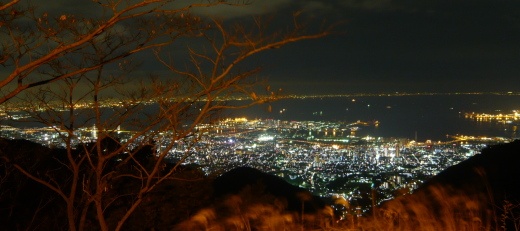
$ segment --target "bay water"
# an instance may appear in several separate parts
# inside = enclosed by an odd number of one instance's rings
[[[482,94],[463,94],[461,95],[421,95],[387,96],[332,97],[314,97],[283,99],[270,103],[228,112],[228,117],[245,117],[249,119],[270,119],[286,121],[311,121],[354,122],[358,121],[373,123],[377,121],[379,126],[362,126],[355,134],[359,136],[391,137],[415,139],[422,142],[427,140],[438,141],[451,140],[450,136],[460,135],[473,136],[487,136],[513,138],[517,136],[516,127],[520,121],[503,122],[493,121],[478,121],[466,118],[464,113],[512,114],[514,110],[520,110],[520,96],[516,95]]]

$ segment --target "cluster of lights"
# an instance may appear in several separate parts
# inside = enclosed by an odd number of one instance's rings
[[[501,113],[497,114],[477,113],[471,112],[473,113],[466,113],[465,116],[467,118],[481,120],[487,121],[487,120],[491,121],[492,120],[509,121],[513,121],[520,120],[520,115],[518,111],[517,110],[513,110],[511,114],[503,114]]]

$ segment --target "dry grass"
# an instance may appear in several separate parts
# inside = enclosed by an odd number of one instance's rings
[[[474,194],[470,195],[462,193],[450,188],[431,186],[426,192],[404,196],[391,201],[378,208],[373,211],[373,215],[369,218],[365,219],[361,226],[362,230],[409,231],[413,230],[436,231],[440,230],[447,231],[469,231],[492,230],[495,223],[495,211],[487,204],[488,198],[486,195]]]
[[[518,231],[519,216],[509,209],[507,213],[500,213],[511,207],[518,207],[509,203],[503,208],[488,206],[489,196],[482,194],[465,194],[451,188],[430,186],[426,193],[421,193],[404,196],[391,201],[371,211],[371,215],[358,218],[354,215],[347,214],[349,218],[344,222],[332,222],[331,211],[322,211],[316,214],[304,214],[284,211],[284,201],[277,201],[273,203],[253,202],[243,195],[229,197],[219,205],[199,211],[194,217],[178,226],[178,230],[224,231],[231,230],[294,231],[310,230],[337,231],[486,231],[491,230],[498,231],[513,230]],[[511,222],[515,223],[514,229],[504,227],[506,222]]]
[[[327,207],[313,214],[304,214],[297,212],[286,210],[287,204],[284,200],[268,195],[259,195],[250,187],[245,187],[247,188],[237,195],[229,195],[225,197],[219,202],[200,211],[190,219],[177,226],[176,230],[226,231],[231,230],[257,230],[268,231],[291,230],[328,230],[331,226],[333,220],[331,207]]]

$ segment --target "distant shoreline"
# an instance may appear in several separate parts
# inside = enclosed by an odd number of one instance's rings
[[[392,93],[365,93],[343,94],[323,94],[325,95],[317,94],[312,94],[308,95],[302,94],[293,94],[282,96],[284,95],[278,97],[281,98],[323,98],[344,97],[374,97],[397,96],[421,96],[444,95],[508,95],[515,96],[520,95],[520,92],[452,92],[448,93],[432,92],[417,92],[413,93],[405,92],[394,92]]]

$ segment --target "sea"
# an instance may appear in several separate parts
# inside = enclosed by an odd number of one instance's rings
[[[351,123],[359,121],[373,124],[368,126],[360,126],[355,135],[361,137],[367,136],[391,138],[406,138],[420,142],[429,141],[446,141],[453,140],[452,136],[481,136],[511,138],[520,138],[516,128],[520,126],[520,121],[501,122],[497,121],[478,121],[466,118],[465,113],[512,114],[514,110],[520,111],[520,95],[496,94],[434,94],[430,95],[396,95],[374,96],[324,97],[309,97],[287,98],[242,109],[225,111],[221,116],[225,118],[239,118],[289,121],[315,121]],[[37,123],[0,121],[0,123],[20,127],[39,127],[47,125]],[[228,104],[242,104],[245,102],[235,101]],[[148,110],[157,110],[157,107],[150,106]],[[376,122],[379,126],[373,126]]]
[[[230,111],[226,112],[228,117],[244,117],[248,119],[269,119],[287,121],[309,121],[354,122],[359,121],[373,123],[377,122],[379,126],[362,126],[355,134],[359,136],[386,137],[407,138],[422,142],[427,140],[438,141],[452,140],[451,136],[479,136],[513,138],[520,136],[516,131],[520,121],[482,121],[466,118],[465,113],[512,114],[514,110],[520,111],[520,95],[490,94],[453,94],[445,95],[435,94],[433,95],[409,95],[338,97],[314,97],[283,99],[270,103],[263,104],[248,108]]]

